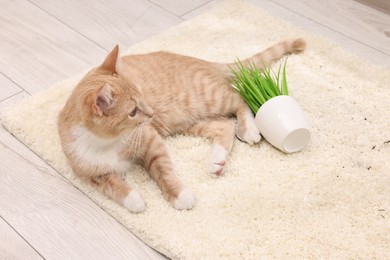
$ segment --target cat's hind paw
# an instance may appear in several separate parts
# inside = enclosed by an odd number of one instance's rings
[[[173,207],[179,210],[187,210],[193,208],[195,204],[195,196],[193,192],[189,189],[187,188],[183,188],[176,199],[173,202]]]
[[[144,211],[146,207],[145,203],[140,194],[137,190],[132,190],[123,201],[123,206],[124,206],[131,211],[135,213],[139,213]]]

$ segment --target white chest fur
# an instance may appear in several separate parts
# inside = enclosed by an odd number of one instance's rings
[[[118,173],[123,173],[129,170],[131,165],[129,161],[121,157],[121,151],[123,147],[123,140],[119,138],[111,139],[101,138],[97,136],[84,127],[75,127],[70,131],[75,141],[71,143],[69,147],[73,153],[77,154],[77,158],[80,158],[80,162],[86,163],[90,165],[101,167],[109,168]]]

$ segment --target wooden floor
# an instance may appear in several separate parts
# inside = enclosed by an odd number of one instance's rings
[[[47,88],[58,81],[71,77],[99,63],[111,48],[118,43],[129,46],[204,12],[219,4],[220,0],[103,0],[12,0],[0,0],[0,113],[17,101]],[[44,162],[0,127],[0,259],[160,259],[165,258],[145,245]],[[299,0],[250,0],[274,14],[306,29],[331,38],[358,55],[375,63],[390,67],[390,6],[386,0],[325,0],[321,1]]]

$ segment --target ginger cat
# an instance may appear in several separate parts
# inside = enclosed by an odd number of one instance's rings
[[[127,173],[132,163],[137,162],[143,165],[162,190],[163,196],[177,209],[191,209],[195,203],[195,197],[192,191],[183,184],[175,174],[174,167],[164,143],[163,137],[178,134],[209,137],[212,142],[212,150],[210,158],[210,173],[215,176],[219,176],[223,173],[226,160],[232,147],[235,135],[241,140],[250,144],[259,143],[261,136],[254,123],[253,114],[242,98],[230,85],[231,72],[229,67],[236,68],[235,64],[223,64],[210,62],[191,57],[165,52],[157,52],[148,54],[119,57],[116,46],[101,65],[91,71],[78,83],[59,116],[58,126],[63,150],[69,161],[75,174],[98,189],[104,194],[134,212],[142,212],[145,208],[145,204],[139,192],[121,178],[121,174]],[[269,64],[287,54],[302,52],[306,43],[301,39],[280,42],[244,61],[244,65],[254,62],[258,67]],[[237,117],[237,128],[232,118]]]

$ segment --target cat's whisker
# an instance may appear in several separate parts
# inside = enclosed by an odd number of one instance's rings
[[[142,141],[142,134],[144,126],[144,124],[141,124],[133,130],[132,134],[131,147],[133,147],[133,152],[132,161],[133,163],[137,156],[137,155],[140,150]]]
[[[142,143],[143,133],[144,127],[145,129],[146,124],[141,124],[139,128],[139,135],[138,139],[137,154],[140,151]]]
[[[132,132],[130,136],[131,141],[130,139],[131,148],[132,146],[133,148],[135,144],[136,144],[138,136],[138,128],[135,128]]]
[[[133,146],[133,158],[132,158],[134,161],[138,153],[138,149],[140,136],[140,130],[138,126],[136,129],[136,130],[135,134],[132,141],[133,141],[132,148]]]

